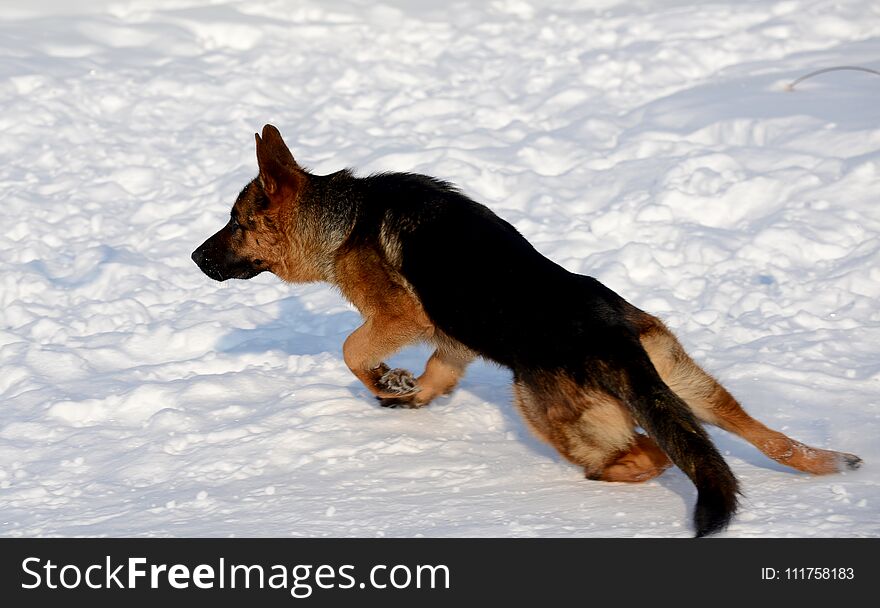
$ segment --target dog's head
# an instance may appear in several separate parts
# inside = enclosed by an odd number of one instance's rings
[[[256,134],[256,150],[259,169],[259,176],[247,184],[235,200],[228,223],[193,252],[191,258],[207,276],[218,281],[224,281],[231,278],[249,279],[267,270],[285,278],[288,273],[286,267],[290,254],[290,236],[288,232],[292,211],[307,175],[297,164],[277,129],[271,125],[265,125],[261,135]]]

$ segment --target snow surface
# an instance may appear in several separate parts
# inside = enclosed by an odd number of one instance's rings
[[[343,339],[360,322],[356,311],[325,285],[289,286],[270,276],[218,284],[205,277],[189,259],[190,251],[223,224],[239,188],[256,173],[252,134],[268,121],[279,126],[298,159],[320,174],[340,169],[420,171],[448,179],[516,225],[544,253],[572,270],[595,276],[639,306],[664,317],[698,361],[722,379],[756,417],[808,444],[858,453],[867,463],[859,472],[816,478],[784,469],[738,438],[712,431],[745,490],[742,508],[726,536],[877,536],[880,532],[880,353],[880,78],[860,72],[825,73],[786,93],[785,85],[810,70],[836,65],[880,66],[880,5],[873,1],[635,2],[600,0],[459,2],[234,0],[92,1],[33,0],[0,6],[0,370],[0,535],[349,536],[689,536],[695,490],[678,469],[640,486],[592,482],[529,434],[512,406],[508,371],[477,362],[455,394],[419,411],[382,410],[347,370],[340,355]],[[392,362],[419,369],[429,351],[414,347]]]

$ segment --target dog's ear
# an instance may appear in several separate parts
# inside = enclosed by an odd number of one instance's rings
[[[301,171],[277,128],[270,124],[266,124],[263,128],[261,138],[260,134],[255,134],[256,144],[256,152],[259,169],[259,176],[264,190],[269,197],[274,198],[284,187],[295,191],[298,187]]]

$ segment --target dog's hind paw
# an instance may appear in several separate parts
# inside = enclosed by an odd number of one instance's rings
[[[852,470],[860,468],[863,463],[861,458],[853,454],[845,453],[841,453],[841,455],[845,468]]]
[[[382,407],[401,409],[418,409],[427,404],[416,401],[413,394],[408,396],[396,397],[376,397]]]
[[[379,389],[384,392],[402,396],[411,394],[418,391],[417,381],[414,375],[407,370],[397,368],[385,372],[379,379],[377,383]]]

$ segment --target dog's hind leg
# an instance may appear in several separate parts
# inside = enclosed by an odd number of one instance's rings
[[[583,467],[587,478],[607,481],[642,482],[657,476],[673,462],[685,472],[699,490],[693,519],[698,537],[712,534],[724,528],[736,510],[737,481],[685,403],[666,386],[651,367],[645,354],[637,350],[631,366],[603,376],[607,389],[579,386],[561,374],[532,373],[527,381],[515,374],[516,402],[535,431],[558,449],[566,458]],[[636,420],[651,437],[634,433]],[[621,395],[613,394],[615,383]]]
[[[626,482],[642,482],[654,478],[671,465],[671,461],[649,437],[635,433],[633,418],[622,402],[608,393],[596,390],[585,390],[564,377],[557,377],[546,382],[525,382],[518,378],[514,383],[515,402],[534,433],[555,447],[564,457],[583,468],[587,479]]]
[[[814,474],[824,474],[837,472],[846,468],[855,469],[861,464],[861,459],[851,454],[810,447],[766,426],[749,415],[732,395],[717,381],[692,361],[676,338],[661,321],[645,313],[640,338],[642,344],[663,381],[686,403],[700,420],[741,436],[773,460],[801,471]]]
[[[659,475],[673,464],[671,460],[657,445],[653,440],[645,435],[637,433],[630,447],[605,466],[598,479],[606,481],[629,482],[644,482]]]

